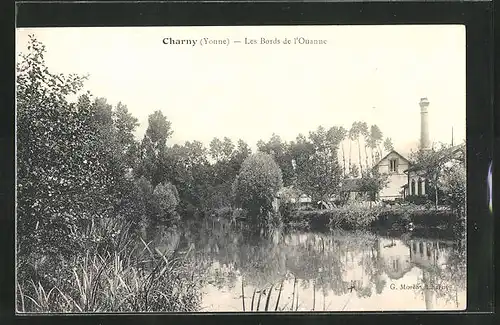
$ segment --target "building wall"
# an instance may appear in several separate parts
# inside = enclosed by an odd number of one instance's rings
[[[408,177],[408,195],[420,195],[426,195],[426,182],[425,178],[418,173],[416,172],[409,172]],[[422,184],[421,185],[421,190],[420,194],[419,193],[419,180]],[[414,186],[413,187],[412,182],[414,182]]]
[[[389,177],[389,181],[386,188],[383,189],[380,193],[380,198],[385,200],[390,199],[401,198],[403,197],[402,192],[402,186],[406,184],[407,184],[407,176],[405,175],[401,175],[397,174],[399,175],[390,175]]]
[[[380,198],[385,200],[399,198],[403,198],[402,191],[402,186],[408,183],[408,176],[402,171],[408,169],[409,165],[407,160],[402,157],[394,152],[392,152],[386,157],[381,160],[377,166],[380,173],[385,174],[389,174],[389,177],[387,187],[383,189],[380,193]],[[398,159],[397,170],[394,172],[390,170],[390,162],[393,159]]]

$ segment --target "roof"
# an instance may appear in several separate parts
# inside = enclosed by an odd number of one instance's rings
[[[377,162],[373,167],[377,167],[380,163],[382,161],[388,157],[391,153],[395,153],[396,154],[401,158],[405,160],[409,163],[409,162],[408,158],[407,158],[395,150],[392,150],[388,153]]]

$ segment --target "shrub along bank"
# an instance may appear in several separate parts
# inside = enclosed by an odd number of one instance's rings
[[[347,206],[326,210],[297,210],[292,212],[284,219],[288,220],[287,224],[313,229],[330,228],[355,229],[405,227],[412,223],[414,227],[421,228],[444,228],[453,227],[458,221],[457,215],[448,210],[432,209],[427,209],[413,205],[401,205],[403,206],[377,207]]]

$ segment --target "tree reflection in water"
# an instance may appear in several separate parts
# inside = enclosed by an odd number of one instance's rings
[[[276,305],[278,310],[341,310],[346,304],[346,310],[429,309],[464,309],[466,283],[465,250],[462,244],[455,241],[433,240],[426,238],[416,238],[406,235],[394,239],[367,232],[336,231],[325,233],[299,232],[276,229],[263,235],[245,231],[222,222],[218,224],[192,227],[183,233],[179,242],[180,249],[194,247],[200,273],[204,274],[206,292],[203,299],[207,305],[205,311],[242,311],[243,292],[248,312],[254,291],[256,305],[258,298],[262,299],[259,311],[265,305],[274,311]],[[414,289],[400,290],[401,285],[417,285]],[[231,295],[231,299],[224,300],[220,293]],[[413,301],[408,300],[411,295],[418,298]],[[399,307],[402,299],[407,305]]]

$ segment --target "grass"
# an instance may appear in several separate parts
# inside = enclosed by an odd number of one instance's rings
[[[140,242],[130,247],[122,247],[118,250],[99,252],[95,250],[88,250],[85,255],[77,256],[67,265],[71,265],[58,278],[54,278],[50,285],[34,278],[17,282],[17,311],[21,313],[47,313],[51,312],[66,313],[111,312],[189,312],[199,310],[201,299],[199,288],[201,284],[194,262],[190,255],[190,251],[183,253],[173,253],[168,256],[157,249],[152,248],[151,242],[147,244],[141,237]]]

